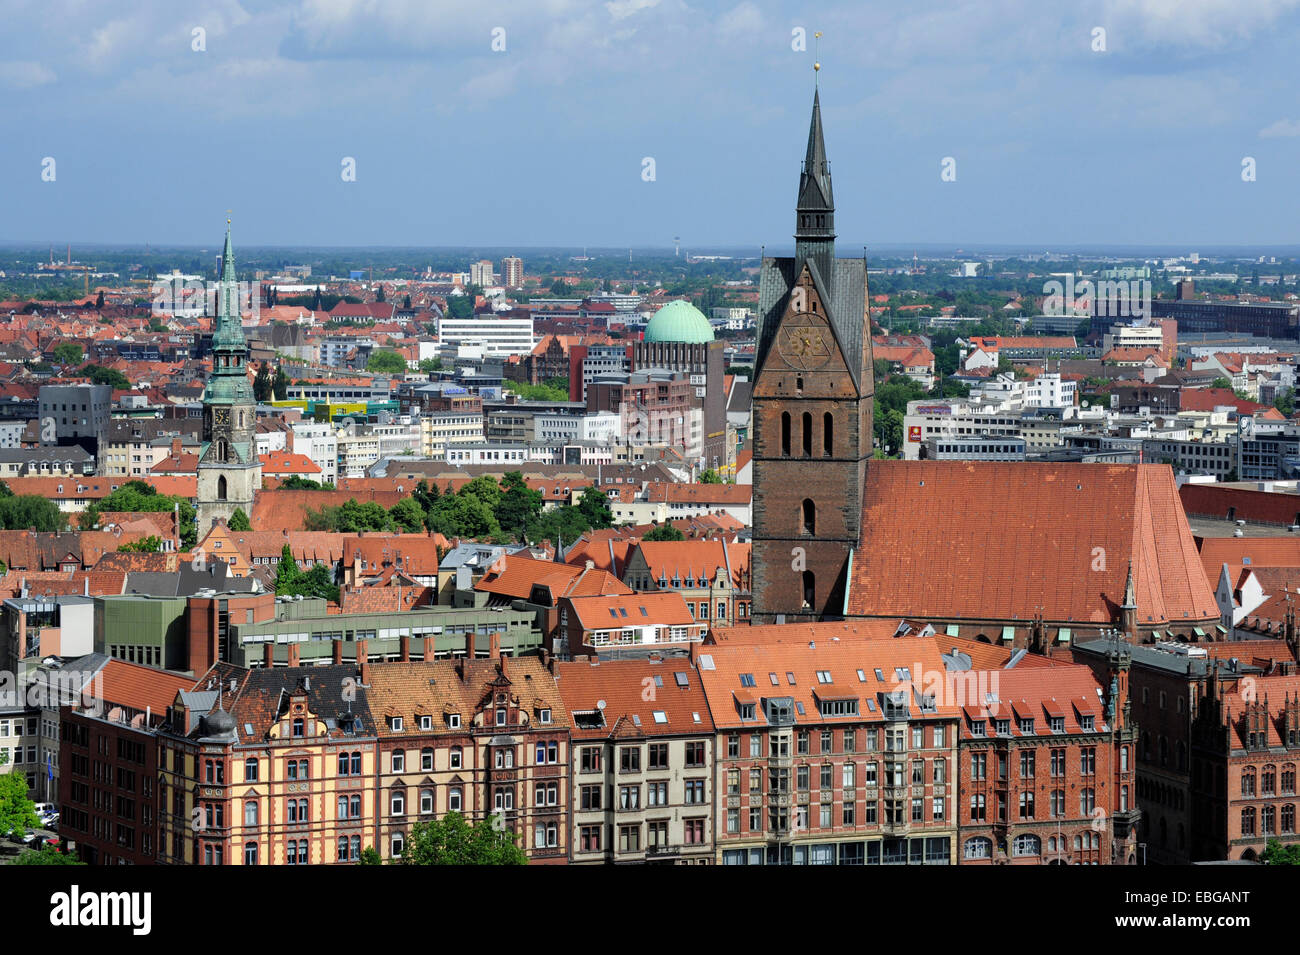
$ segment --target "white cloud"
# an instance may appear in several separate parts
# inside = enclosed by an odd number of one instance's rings
[[[1300,120],[1280,119],[1259,131],[1260,138],[1287,138],[1300,137]]]
[[[652,8],[658,5],[659,0],[611,0],[604,5],[615,20],[623,19],[633,15],[643,9]]]
[[[11,61],[9,62],[0,62],[0,86],[12,89],[29,89],[55,82],[57,77],[54,71],[35,61]]]

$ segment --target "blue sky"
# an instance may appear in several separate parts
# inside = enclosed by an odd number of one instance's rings
[[[788,245],[812,91],[813,31],[822,30],[820,83],[842,249],[920,244],[1057,246],[1087,244],[1200,246],[1294,244],[1300,204],[1299,0],[1106,0],[1071,3],[1013,0],[810,3],[532,0],[303,0],[76,2],[8,0],[0,51],[0,240],[214,244],[233,208],[238,242],[248,245],[667,246],[680,234],[684,247]],[[956,182],[940,181],[943,157],[956,159]],[[343,157],[356,160],[356,182],[341,180]],[[1242,182],[1243,158],[1255,159],[1257,181]],[[55,159],[55,182],[41,181],[43,158]],[[808,51],[792,49],[795,28],[806,30]],[[641,177],[646,156],[655,159],[654,181]],[[1105,52],[1095,51],[1094,29],[1105,29]],[[504,52],[491,49],[496,28],[504,30]],[[191,49],[201,27],[206,50]]]

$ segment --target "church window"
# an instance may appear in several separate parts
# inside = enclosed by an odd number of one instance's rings
[[[802,573],[803,595],[802,608],[808,610],[813,608],[815,600],[815,575],[810,571],[805,571]]]
[[[824,413],[823,418],[823,456],[830,457],[833,451],[833,414],[829,411]]]
[[[816,524],[815,503],[810,499],[804,499],[802,503],[802,525],[803,533],[813,536],[816,534]]]
[[[806,457],[812,457],[812,417],[811,413],[805,412],[802,416],[802,433],[803,455]]]
[[[781,418],[781,445],[782,455],[788,457],[791,453],[791,415],[787,412],[783,412]]]
[[[216,492],[217,500],[227,500],[227,481],[226,476],[222,475],[218,477]],[[222,454],[222,458],[224,461],[224,451]]]

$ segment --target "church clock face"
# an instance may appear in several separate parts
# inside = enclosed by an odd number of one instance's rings
[[[799,370],[813,370],[825,365],[831,357],[831,344],[828,331],[820,321],[808,314],[794,315],[783,327],[778,340],[778,348],[784,360],[792,367]]]
[[[231,412],[229,408],[220,407],[213,410],[213,421],[216,426],[226,427],[230,425]]]

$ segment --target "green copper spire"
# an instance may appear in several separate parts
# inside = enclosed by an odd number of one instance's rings
[[[237,352],[246,357],[247,347],[242,331],[239,297],[230,230],[230,220],[228,219],[223,255],[222,271],[218,296],[218,313],[214,329],[213,346],[215,352]],[[243,361],[236,365],[218,363],[218,372],[238,369],[237,373],[242,373]]]

